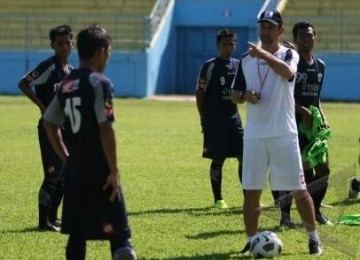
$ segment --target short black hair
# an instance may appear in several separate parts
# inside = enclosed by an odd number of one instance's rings
[[[222,29],[224,30],[220,30],[217,34],[216,40],[217,44],[219,44],[223,38],[230,38],[230,37],[235,39],[236,42],[237,38],[236,33],[229,29]]]
[[[49,31],[49,37],[51,41],[51,43],[55,43],[54,42],[57,36],[66,35],[70,35],[71,39],[73,38],[73,34],[72,29],[69,25],[65,24],[63,25],[57,26],[53,28]]]
[[[82,30],[78,33],[77,38],[77,43],[76,41],[78,51],[78,55],[80,60],[88,60],[94,55],[97,50],[102,49],[108,49],[112,43],[112,39],[108,33],[105,28],[102,27],[98,24],[94,24]]]
[[[309,28],[309,27],[313,29],[314,35],[316,34],[315,29],[315,28],[312,24],[308,22],[302,21],[303,22],[299,22],[295,23],[292,30],[293,38],[295,40],[297,36],[299,28],[300,29],[305,29]]]

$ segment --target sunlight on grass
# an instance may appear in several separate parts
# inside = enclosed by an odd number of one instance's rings
[[[175,102],[129,99],[115,99],[116,120],[115,124],[118,146],[118,156],[128,213],[133,235],[133,241],[140,259],[241,259],[239,252],[246,240],[242,216],[242,205],[243,197],[237,175],[237,161],[233,159],[227,160],[224,165],[223,194],[229,206],[228,210],[218,210],[211,208],[213,202],[208,174],[210,161],[201,158],[202,138],[196,105],[192,102]],[[37,193],[43,177],[39,152],[36,126],[40,112],[25,97],[0,96],[1,123],[0,128],[0,174],[2,178],[0,185],[0,259],[65,259],[64,254],[67,237],[61,234],[36,232],[37,220]],[[331,171],[330,187],[325,199],[326,204],[331,204],[334,208],[323,208],[323,212],[334,222],[343,214],[360,214],[359,200],[353,201],[345,200],[347,193],[347,179],[355,173],[359,174],[359,168],[355,165],[359,151],[360,104],[324,103],[323,107],[332,128],[332,136],[329,142]],[[334,227],[324,226],[319,227],[326,254],[321,259],[359,259],[359,235],[358,228],[345,225],[335,225]],[[279,209],[272,207],[262,210],[261,221],[261,229],[275,230],[284,243],[283,253],[278,259],[312,259],[307,252],[307,238],[304,229],[288,230],[278,229],[279,219]],[[109,242],[88,242],[87,259],[110,259]],[[263,191],[262,203],[273,206],[270,190]],[[293,205],[292,214],[294,221],[301,222]],[[240,106],[240,113],[244,118],[245,106]]]

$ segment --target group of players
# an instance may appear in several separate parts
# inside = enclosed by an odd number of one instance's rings
[[[232,58],[237,42],[236,34],[227,28],[219,32],[216,39],[219,55],[202,65],[197,84],[196,97],[204,136],[203,157],[211,159],[210,178],[216,208],[228,208],[221,191],[222,168],[226,158],[235,157],[239,160],[238,172],[244,195],[244,222],[248,240],[242,253],[248,252],[251,240],[257,234],[261,191],[266,185],[266,170],[270,169],[270,180],[275,201],[279,202],[281,213],[280,225],[290,228],[296,227],[290,218],[291,198],[295,199],[299,213],[309,234],[309,254],[322,255],[322,249],[315,225],[315,219],[321,224],[332,224],[319,210],[327,189],[330,171],[327,150],[324,152],[327,160],[314,166],[301,159],[301,153],[311,141],[304,133],[299,133],[298,128],[301,123],[308,129],[312,129],[313,115],[310,106],[316,107],[321,115],[323,129],[328,129],[329,125],[321,106],[320,95],[325,73],[325,63],[313,55],[316,31],[313,25],[306,22],[296,23],[293,28],[293,39],[297,49],[289,43],[281,45],[279,38],[284,31],[283,19],[278,11],[267,10],[262,13],[258,21],[261,46],[249,42],[249,49],[240,60]],[[80,68],[75,69],[67,62],[74,45],[74,35],[70,26],[63,25],[51,29],[49,35],[54,55],[41,63],[23,77],[17,85],[39,109],[41,115],[38,125],[38,136],[44,173],[44,179],[39,191],[38,201],[39,211],[39,229],[46,231],[60,231],[69,235],[66,251],[66,259],[86,259],[86,240],[105,239],[110,241],[113,259],[137,259],[130,241],[131,234],[120,184],[120,171],[117,166],[116,139],[112,123],[114,119],[112,82],[102,74],[111,54],[112,40],[106,30],[98,25],[89,26],[78,33],[76,41]],[[248,112],[246,126],[244,131],[237,104],[246,102]],[[62,220],[58,219],[57,212],[64,196]],[[360,186],[353,180],[353,195]]]
[[[120,183],[120,171],[117,165],[116,144],[115,132],[112,126],[114,119],[114,113],[112,101],[113,95],[113,86],[112,81],[102,74],[111,55],[112,39],[105,29],[96,24],[79,31],[76,41],[80,68],[74,69],[68,62],[68,58],[73,48],[74,42],[74,36],[71,27],[67,25],[62,25],[51,29],[49,35],[54,56],[42,62],[20,80],[18,85],[28,98],[36,104],[40,111],[41,117],[38,124],[38,134],[44,173],[44,179],[39,191],[38,201],[39,207],[39,229],[45,231],[60,231],[69,236],[66,248],[66,259],[86,259],[86,240],[109,240],[112,258],[133,260],[137,258],[130,240],[131,234],[126,212],[124,198]],[[57,211],[63,197],[62,221],[57,218]]]
[[[315,141],[305,133],[297,130],[302,126],[308,133],[313,131],[314,113],[310,107],[314,106],[321,122],[320,128],[331,131],[321,106],[320,96],[325,74],[325,63],[313,54],[316,35],[315,27],[307,22],[297,22],[292,29],[293,40],[297,48],[290,42],[280,42],[280,37],[285,29],[281,14],[276,10],[265,10],[258,19],[260,46],[249,42],[249,49],[239,60],[232,57],[237,43],[237,37],[233,31],[225,29],[218,32],[216,41],[219,52],[218,56],[207,61],[202,65],[197,82],[196,97],[204,140],[202,157],[211,159],[210,172],[210,180],[214,198],[214,207],[223,209],[228,207],[221,193],[222,167],[226,158],[235,157],[239,162],[238,172],[244,195],[244,224],[248,240],[242,252],[247,254],[252,239],[258,231],[258,220],[260,213],[260,200],[261,192],[266,186],[268,169],[270,175],[269,179],[275,202],[279,202],[281,213],[280,225],[291,229],[297,226],[291,221],[290,212],[292,198],[294,198],[299,212],[309,236],[309,254],[321,255],[323,250],[316,230],[315,221],[321,224],[333,225],[319,209],[326,193],[330,171],[327,148],[322,151],[324,160],[312,165],[302,154],[308,145]],[[245,130],[243,128],[237,105],[247,101],[247,118]],[[327,147],[327,140],[322,140],[325,147]]]

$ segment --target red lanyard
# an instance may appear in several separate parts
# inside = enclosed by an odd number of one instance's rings
[[[266,71],[265,75],[262,79],[260,71],[260,66],[259,62],[260,63],[259,59],[257,59],[257,63],[258,75],[260,83],[260,92],[258,93],[261,93],[265,82],[267,78],[270,68],[269,64],[268,67]]]

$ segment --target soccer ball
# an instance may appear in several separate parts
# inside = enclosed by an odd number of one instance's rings
[[[273,232],[269,231],[264,231],[259,233],[253,238],[253,239],[250,245],[250,251],[254,257],[259,258],[263,257],[267,258],[271,258],[277,256],[281,253],[282,247],[282,243],[278,236]]]

